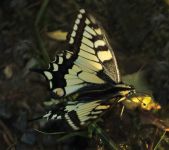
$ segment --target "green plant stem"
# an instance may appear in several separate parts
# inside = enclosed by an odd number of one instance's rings
[[[96,125],[98,124],[94,124],[92,125],[95,130],[95,132],[101,139],[104,143],[104,144],[108,146],[113,150],[119,150],[118,146],[114,143],[106,133],[98,126]]]
[[[166,131],[165,131],[158,142],[154,148],[154,150],[158,150],[157,149],[161,142],[164,138],[166,133]]]
[[[35,32],[37,39],[38,45],[41,53],[39,54],[42,55],[42,59],[44,60],[45,64],[48,64],[50,60],[49,56],[46,50],[43,40],[41,38],[39,28],[39,24],[40,24],[44,14],[49,2],[49,0],[44,0],[38,13],[35,21]]]

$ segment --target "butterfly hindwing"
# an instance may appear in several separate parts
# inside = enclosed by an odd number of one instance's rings
[[[47,133],[58,132],[62,132],[62,128],[65,132],[70,131],[78,130],[89,125],[92,121],[97,119],[102,115],[108,110],[109,110],[111,106],[110,103],[104,102],[103,100],[81,101],[77,100],[79,101],[72,101],[74,102],[69,101],[68,100],[66,104],[60,104],[55,106],[57,107],[53,109],[43,116],[43,118],[45,118],[47,122],[43,128],[42,129],[43,132],[49,132]],[[61,127],[58,126],[62,125],[61,126]],[[63,127],[64,125],[64,129]]]

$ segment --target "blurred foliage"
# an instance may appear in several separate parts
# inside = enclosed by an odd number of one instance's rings
[[[151,90],[148,84],[145,79],[145,72],[143,71],[137,71],[139,72],[135,72],[135,73],[123,76],[122,79],[124,82],[125,83],[132,85],[136,88],[137,92],[143,92],[151,94]]]
[[[48,32],[47,35],[52,39],[56,40],[65,41],[66,40],[67,32],[65,32],[58,30],[59,31]]]
[[[153,61],[150,65],[152,66],[147,68],[147,77],[146,77],[149,84],[152,85],[153,85],[152,88],[154,95],[157,101],[163,105],[163,106],[168,105],[169,99],[168,90],[169,92],[169,78],[168,80],[169,76],[168,77],[169,73],[169,64],[167,60],[165,61],[157,61],[153,63]]]

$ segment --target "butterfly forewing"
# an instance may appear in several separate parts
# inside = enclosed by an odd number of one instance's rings
[[[56,56],[55,61],[51,62],[49,68],[45,70],[37,70],[41,73],[46,77],[49,82],[49,86],[51,91],[59,97],[67,96],[84,88],[86,90],[88,89],[84,87],[89,87],[95,85],[101,85],[110,84],[115,84],[120,82],[120,77],[116,59],[112,50],[108,43],[106,38],[101,28],[98,26],[93,17],[89,16],[84,9],[81,9],[74,24],[72,32],[68,36],[68,49],[61,54]]]
[[[116,59],[113,51],[107,40],[106,35],[102,27],[98,25],[96,21],[93,16],[89,15],[84,11],[86,10],[81,9],[79,14],[78,15],[74,25],[72,33],[69,34],[68,42],[69,42],[70,49],[73,49],[78,55],[90,60],[95,61],[100,63],[101,67],[100,68],[98,67],[100,66],[95,64],[96,68],[99,68],[97,71],[102,71],[108,76],[116,83],[119,83],[121,80],[119,71]],[[75,36],[73,35],[77,35],[77,37]]]

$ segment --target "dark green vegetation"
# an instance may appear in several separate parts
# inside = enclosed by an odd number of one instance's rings
[[[38,128],[38,123],[28,123],[27,119],[38,115],[44,110],[43,101],[49,99],[48,93],[45,87],[46,82],[36,74],[28,72],[30,67],[37,66],[44,66],[48,60],[47,53],[49,53],[51,60],[55,53],[64,50],[65,42],[52,40],[47,37],[47,32],[57,30],[70,31],[74,22],[79,7],[82,7],[94,13],[107,32],[110,38],[110,43],[115,50],[122,75],[135,73],[142,68],[146,74],[144,78],[147,82],[152,91],[155,98],[162,106],[162,110],[157,114],[161,119],[168,120],[169,106],[169,49],[169,2],[166,0],[131,0],[123,1],[107,0],[97,1],[85,0],[87,1],[79,0],[75,1],[69,0],[63,2],[56,0],[50,1],[44,13],[41,14],[40,7],[44,1],[12,0],[1,0],[0,3],[0,92],[0,145],[2,150],[14,146],[19,150],[34,149],[50,150],[57,149],[96,149],[103,148],[103,144],[97,136],[92,139],[89,139],[76,137],[57,143],[58,136],[45,135],[32,131],[32,128]],[[152,125],[146,125],[145,116],[142,115],[142,122],[140,112],[125,111],[121,120],[119,116],[121,107],[117,106],[113,111],[106,114],[104,123],[100,123],[101,128],[105,131],[114,142],[123,149],[152,149],[163,135],[164,131]],[[167,150],[169,146],[169,141],[167,133],[159,146],[159,149]],[[40,12],[42,18],[38,24],[36,17]],[[43,43],[40,41],[42,37]]]

